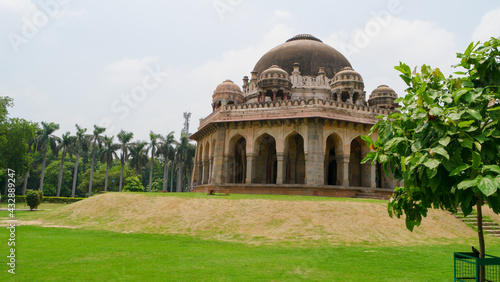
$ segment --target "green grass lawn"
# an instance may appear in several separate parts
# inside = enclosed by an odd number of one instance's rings
[[[76,229],[48,228],[33,226],[18,226],[16,234],[16,250],[17,266],[15,275],[8,273],[8,266],[3,263],[0,281],[30,281],[51,280],[66,281],[161,280],[180,281],[217,280],[240,281],[266,280],[283,281],[297,280],[350,281],[449,281],[453,279],[453,251],[469,251],[470,246],[455,243],[440,245],[429,245],[398,247],[371,247],[326,245],[307,248],[282,245],[253,246],[242,243],[232,243],[202,240],[190,237],[144,234],[127,234]],[[0,232],[0,253],[5,261],[8,254],[7,232]],[[488,253],[500,253],[500,245],[496,242],[488,242]]]

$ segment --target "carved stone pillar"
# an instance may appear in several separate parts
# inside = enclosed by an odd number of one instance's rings
[[[349,164],[350,156],[348,155],[340,155],[336,158],[338,170],[337,171],[337,179],[338,185],[344,186],[347,187],[349,186]]]
[[[284,170],[285,166],[284,165],[284,153],[280,152],[282,153],[277,153],[276,158],[277,156],[277,173],[276,184],[282,184],[284,183],[284,179],[286,174]]]
[[[246,176],[245,183],[249,184],[254,182],[254,176],[255,170],[254,166],[255,162],[255,155],[250,153],[251,154],[247,154],[246,159],[247,159],[247,163],[246,167],[247,171],[246,172]]]
[[[273,97],[272,96],[272,101],[276,101],[276,95],[278,90],[276,89],[272,89]]]
[[[306,184],[313,185],[324,185],[324,163],[323,140],[323,125],[317,122],[311,122],[307,125],[308,127],[307,132],[308,136],[307,153],[305,154],[306,164]]]

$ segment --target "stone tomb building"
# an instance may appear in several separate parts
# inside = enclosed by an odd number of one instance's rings
[[[233,193],[290,194],[351,197],[375,194],[388,196],[397,183],[385,176],[380,165],[373,166],[359,163],[371,151],[359,136],[368,134],[370,129],[378,120],[375,116],[388,114],[395,109],[397,95],[389,86],[381,85],[373,91],[367,101],[363,80],[343,55],[314,36],[302,34],[294,37],[267,52],[256,64],[249,79],[246,75],[241,88],[230,80],[226,80],[216,88],[213,94],[212,113],[200,121],[199,130],[190,137],[198,142],[192,179],[198,181],[194,191],[203,192],[214,187],[228,189]]]

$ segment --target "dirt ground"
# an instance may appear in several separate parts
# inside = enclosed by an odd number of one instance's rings
[[[473,230],[447,212],[439,210],[431,210],[420,226],[412,232],[406,229],[404,219],[389,218],[386,203],[338,201],[288,201],[257,199],[231,200],[222,198],[206,199],[181,198],[169,196],[154,197],[143,195],[109,193],[90,198],[51,212],[31,223],[46,226],[79,227],[131,233],[142,232],[164,234],[184,234],[201,238],[257,244],[264,244],[280,242],[305,243],[396,245],[405,245],[440,242],[450,239],[470,238],[476,236]]]

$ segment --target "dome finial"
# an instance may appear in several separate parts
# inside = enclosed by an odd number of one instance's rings
[[[299,34],[291,38],[286,41],[287,42],[298,40],[312,40],[322,42],[321,40],[314,36],[310,34]]]

